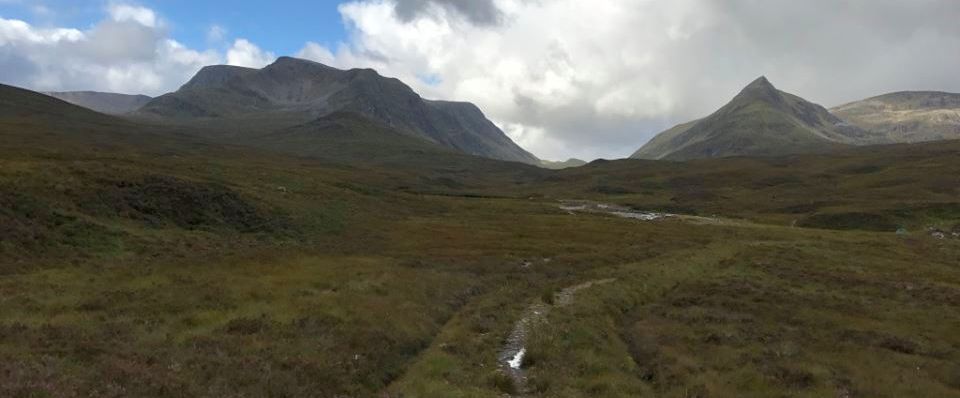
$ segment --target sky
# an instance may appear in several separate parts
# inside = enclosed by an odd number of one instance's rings
[[[709,114],[762,74],[779,88],[829,107],[901,89],[960,92],[960,0],[342,0],[338,1],[142,0],[0,0],[0,82],[43,91],[90,90],[153,95],[174,91],[205,65],[224,63],[259,68],[286,54],[342,68],[372,67],[385,76],[398,77],[426,98],[474,102],[517,143],[541,158],[558,160],[626,157],[664,128]]]

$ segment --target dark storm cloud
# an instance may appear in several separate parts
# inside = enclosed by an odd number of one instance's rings
[[[409,21],[426,12],[430,11],[431,7],[440,7],[457,13],[461,15],[471,22],[478,25],[495,25],[500,21],[501,13],[492,0],[398,0],[396,4],[396,13],[401,20]]]
[[[704,23],[679,40],[651,35],[640,41],[627,41],[604,52],[617,55],[633,51],[641,53],[657,41],[669,41],[670,45],[659,48],[640,71],[614,64],[604,71],[616,77],[608,80],[617,84],[581,90],[582,97],[561,106],[541,103],[535,98],[515,97],[518,111],[511,116],[516,122],[544,128],[550,137],[582,151],[627,155],[658,132],[675,124],[705,116],[727,102],[745,85],[760,75],[767,75],[777,87],[829,107],[893,91],[908,90],[927,90],[960,91],[960,80],[956,77],[960,62],[960,1],[922,0],[907,2],[896,0],[824,0],[794,1],[720,0],[699,2]],[[627,118],[596,112],[595,98],[637,78],[669,89],[663,94],[673,98],[675,106],[660,115],[640,115]],[[573,69],[582,70],[583,58],[572,57]],[[633,92],[640,104],[644,88]],[[633,32],[625,25],[623,35]]]
[[[17,86],[25,86],[29,81],[29,77],[37,72],[37,67],[28,59],[22,56],[12,49],[0,46],[0,68],[3,72],[0,76],[0,83]]]

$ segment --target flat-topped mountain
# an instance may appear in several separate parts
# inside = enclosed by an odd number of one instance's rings
[[[46,92],[45,94],[73,104],[93,110],[101,113],[113,115],[120,115],[135,111],[150,102],[153,98],[143,95],[131,95],[90,91],[74,91],[70,92]]]
[[[878,134],[878,143],[894,142],[899,143],[907,143],[953,139],[960,139],[960,94],[926,91],[906,91],[887,94],[843,105],[830,110],[843,119],[864,129]]]
[[[710,116],[676,126],[658,135],[634,154],[631,158],[681,160],[738,156],[774,156],[798,153],[819,152],[866,139],[870,134],[841,120],[819,105],[807,101],[799,97],[776,89],[764,76],[745,87],[733,100]]]
[[[261,70],[229,66],[208,66],[177,91],[154,99],[137,112],[138,116],[183,123],[223,120],[257,121],[243,124],[266,125],[273,129],[298,125],[338,112],[350,112],[362,115],[405,134],[469,154],[504,160],[538,164],[539,160],[513,142],[474,105],[469,103],[425,100],[399,79],[383,77],[371,69],[342,70],[311,61],[283,57]]]

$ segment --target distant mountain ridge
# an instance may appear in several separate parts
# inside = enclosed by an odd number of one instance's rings
[[[872,134],[848,123],[830,113],[824,107],[807,101],[797,96],[778,90],[763,76],[748,85],[731,101],[710,116],[676,126],[658,135],[632,155],[630,158],[680,160],[737,156],[775,156],[801,153],[820,152],[868,139]]]
[[[557,161],[541,160],[540,166],[547,169],[551,169],[556,170],[579,167],[584,166],[589,163],[580,159],[575,158],[571,158],[564,161]]]
[[[908,143],[954,139],[960,139],[960,94],[931,91],[906,91],[886,94],[847,104],[831,109],[836,115],[859,127],[879,134],[875,143]]]
[[[539,164],[539,159],[518,146],[487,118],[478,107],[469,103],[425,100],[398,79],[384,77],[371,69],[341,70],[315,62],[282,56],[274,63],[262,69],[254,69],[231,66],[207,66],[177,91],[154,99],[136,112],[137,116],[177,122],[187,122],[199,120],[254,120],[258,123],[269,123],[271,128],[293,127],[338,112],[350,112],[359,114],[409,135],[469,154],[503,160]]]
[[[137,110],[152,100],[151,97],[143,95],[131,95],[90,91],[72,91],[68,92],[45,92],[45,94],[73,104],[102,113],[112,115],[120,115],[132,112]]]

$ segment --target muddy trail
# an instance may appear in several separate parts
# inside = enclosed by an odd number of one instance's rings
[[[526,392],[526,372],[523,368],[523,359],[526,353],[526,344],[529,333],[537,328],[542,327],[546,324],[546,317],[553,308],[566,306],[572,303],[577,292],[595,286],[614,282],[615,278],[590,281],[565,288],[555,294],[551,304],[538,301],[525,310],[521,319],[516,322],[513,330],[506,341],[498,356],[498,363],[501,369],[512,378],[519,396]]]

